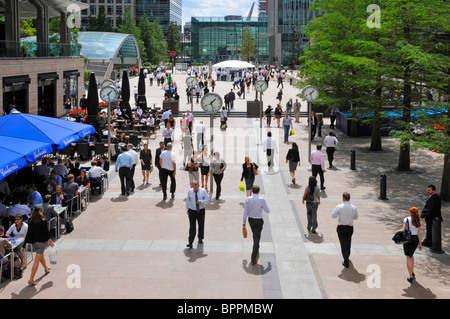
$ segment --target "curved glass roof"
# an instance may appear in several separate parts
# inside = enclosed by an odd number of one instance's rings
[[[81,48],[82,55],[90,59],[114,59],[121,56],[128,59],[139,59],[140,55],[136,39],[133,35],[120,33],[108,32],[93,32],[87,31],[78,33],[78,42],[82,44],[82,50]]]

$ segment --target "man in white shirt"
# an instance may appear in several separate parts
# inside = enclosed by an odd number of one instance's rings
[[[159,159],[161,168],[161,185],[163,193],[163,200],[167,200],[167,178],[170,176],[171,181],[170,190],[173,199],[175,197],[176,183],[175,174],[176,176],[176,155],[172,151],[172,143],[168,143],[166,146],[166,150],[162,152]]]
[[[358,212],[356,206],[350,204],[350,194],[344,191],[343,196],[343,203],[336,206],[332,213],[332,218],[338,218],[337,232],[339,239],[341,247],[341,251],[344,259],[342,265],[347,268],[349,267],[349,259],[351,248],[351,240],[353,233],[353,222],[358,219]]]
[[[320,176],[321,190],[323,190],[327,187],[324,186],[324,172],[326,172],[324,165],[324,155],[321,150],[322,150],[322,146],[321,144],[317,144],[316,146],[316,150],[312,152],[311,151],[310,160],[312,167],[312,176],[317,177],[317,173]]]
[[[264,198],[259,196],[260,187],[255,184],[252,188],[252,195],[247,198],[244,205],[243,221],[243,225],[245,228],[247,217],[253,234],[253,247],[251,257],[251,262],[254,266],[257,263],[259,251],[259,245],[264,222],[263,217],[262,211],[264,210],[266,213],[270,213],[270,210]]]
[[[173,134],[174,132],[169,123],[167,123],[164,129],[162,134],[164,138],[164,144],[167,145],[167,144],[172,142],[173,140]]]
[[[276,141],[272,138],[272,134],[270,131],[267,133],[267,137],[264,142],[264,149],[266,152],[268,164],[269,172],[273,172],[274,160],[274,156],[276,151],[277,153],[277,146]]]
[[[130,173],[130,191],[133,192],[134,192],[135,187],[134,178],[135,168],[136,166],[139,162],[139,154],[133,150],[133,145],[131,144],[127,144],[127,152],[131,155],[132,159],[132,165],[133,163]]]
[[[338,141],[336,137],[334,135],[333,131],[330,131],[328,137],[327,135],[324,139],[324,144],[326,148],[328,163],[329,161],[329,168],[331,168],[333,167],[332,163],[334,158],[334,154],[337,144],[338,146]]]
[[[186,206],[187,214],[189,218],[190,227],[189,228],[189,234],[187,247],[192,250],[192,244],[196,234],[196,225],[198,222],[198,234],[199,244],[203,244],[204,233],[205,211],[205,205],[209,200],[209,195],[204,189],[199,187],[199,182],[194,180],[192,187],[188,192],[186,202]]]

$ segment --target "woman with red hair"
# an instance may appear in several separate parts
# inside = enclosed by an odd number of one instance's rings
[[[422,250],[421,222],[420,216],[416,207],[410,207],[409,212],[410,216],[405,218],[403,228],[398,231],[404,232],[408,226],[411,233],[411,241],[407,243],[403,244],[404,253],[406,257],[407,267],[409,274],[409,278],[406,280],[411,283],[415,280],[414,267],[414,259],[413,255],[418,246],[420,251]]]

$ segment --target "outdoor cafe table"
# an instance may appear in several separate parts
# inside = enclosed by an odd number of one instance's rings
[[[64,220],[67,220],[67,206],[63,206],[60,204],[56,204],[55,203],[54,208],[58,216],[57,221],[57,232],[56,237],[59,238],[60,238],[60,226],[61,228],[60,216],[63,212],[64,214]]]

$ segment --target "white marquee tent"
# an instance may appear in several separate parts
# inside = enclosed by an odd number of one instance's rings
[[[216,69],[220,68],[231,69],[238,69],[255,68],[255,66],[253,64],[245,62],[246,61],[232,60],[226,60],[228,61],[223,61],[213,65],[212,68]]]

